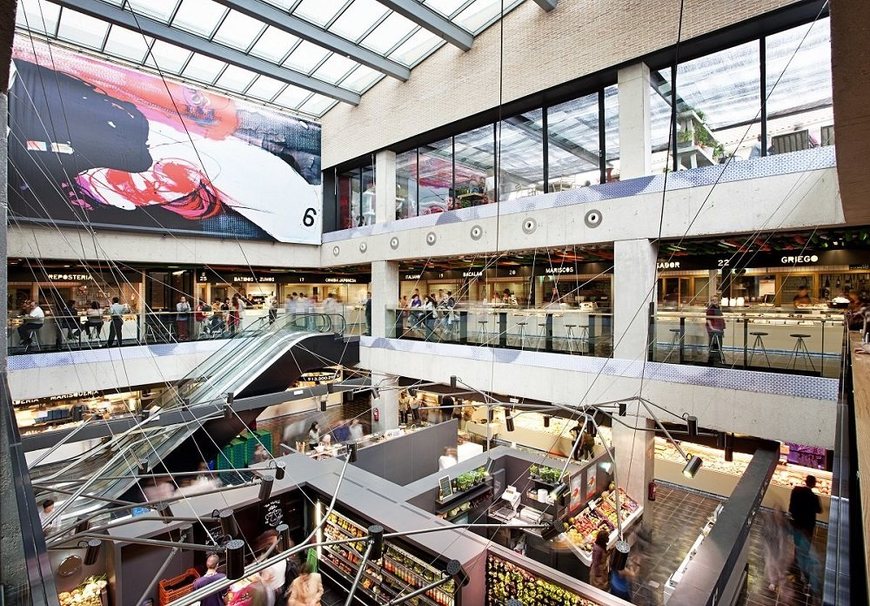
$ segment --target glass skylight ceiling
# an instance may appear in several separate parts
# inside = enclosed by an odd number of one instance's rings
[[[319,118],[340,101],[325,94],[317,93],[181,47],[67,8],[61,8],[47,0],[19,0],[15,24],[18,28],[165,73]],[[320,45],[281,30],[259,19],[232,9],[212,0],[92,0],[96,6],[124,10],[207,40],[230,53],[240,52],[313,79],[313,84],[335,87],[331,92],[347,91],[353,94],[363,94],[387,75],[380,71]],[[413,68],[446,42],[443,38],[384,6],[376,0],[260,0],[266,4],[333,35],[374,53],[398,66]],[[436,15],[448,19],[471,35],[479,34],[499,18],[502,0],[415,0]],[[524,0],[505,0],[505,11],[512,10]]]

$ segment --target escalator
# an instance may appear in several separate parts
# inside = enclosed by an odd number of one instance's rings
[[[334,365],[355,366],[359,360],[358,338],[343,336],[345,329],[343,316],[313,314],[297,316],[285,316],[271,323],[265,318],[237,334],[177,384],[157,399],[146,417],[133,428],[113,437],[86,455],[66,464],[36,467],[30,471],[34,484],[49,485],[73,494],[68,496],[58,492],[54,499],[64,501],[79,493],[72,503],[64,506],[64,517],[96,510],[101,504],[85,495],[117,499],[137,483],[133,475],[143,468],[153,473],[195,470],[200,460],[213,458],[219,450],[259,416],[263,408],[225,414],[226,393],[231,393],[238,399],[286,391],[306,372]],[[154,422],[171,414],[180,415],[185,421],[165,426]],[[40,498],[50,495],[47,491]]]

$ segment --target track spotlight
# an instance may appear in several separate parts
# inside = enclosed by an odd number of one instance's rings
[[[380,397],[379,389],[376,387],[372,387],[371,390],[371,394],[374,399],[379,399]]]
[[[697,438],[698,434],[698,421],[697,417],[690,415],[686,416],[687,429],[689,438]]]
[[[245,542],[239,539],[230,540],[226,545],[226,574],[228,579],[233,580],[237,580],[243,577],[245,572],[244,553]]]
[[[321,397],[320,404],[320,411],[322,412],[326,412],[327,408],[327,398],[325,397]]]
[[[488,407],[487,411],[488,417],[488,422],[491,423],[494,421],[494,410],[492,407]]]
[[[334,383],[329,383],[327,384],[326,385],[328,395],[336,392],[336,384]]]
[[[515,429],[514,419],[510,413],[508,413],[505,417],[506,426],[508,432],[513,432]]]
[[[275,529],[278,533],[278,551],[281,552],[288,550],[292,543],[290,536],[290,532],[289,525],[283,523],[278,525]]]
[[[263,475],[261,479],[258,497],[260,501],[264,503],[269,500],[272,490],[274,482],[274,476],[270,475]]]
[[[77,534],[86,532],[90,527],[90,521],[87,519],[83,519],[76,525],[75,529],[75,533]]]
[[[627,404],[624,402],[619,402],[618,405],[618,416],[624,417],[627,413]]]
[[[456,377],[455,375],[450,377],[450,387],[454,389],[457,387],[457,375]]]
[[[554,538],[560,534],[559,530],[556,528],[555,521],[550,520],[552,521],[548,522],[545,528],[541,529],[541,536],[543,540],[548,541]]]
[[[224,509],[219,512],[219,517],[222,531],[224,535],[229,536],[235,539],[240,533],[239,528],[232,509]]]
[[[611,564],[611,570],[623,570],[627,563],[630,550],[630,546],[627,541],[621,539],[616,542]]]
[[[543,418],[544,425],[545,429],[550,427],[551,416],[549,415],[544,415]]]
[[[349,450],[349,463],[354,463],[357,461],[358,447],[357,443],[351,443]]]
[[[232,407],[234,403],[234,392],[227,392],[225,396],[224,417],[227,422],[233,419],[234,413]]]
[[[381,559],[383,555],[384,539],[384,528],[380,525],[372,525],[368,527],[369,538],[371,542],[371,551],[369,556],[371,560],[377,560]]]
[[[102,541],[97,539],[89,539],[86,544],[86,550],[84,560],[84,566],[91,566],[95,564],[97,560],[102,544]]]
[[[554,503],[559,504],[564,498],[567,495],[569,488],[565,483],[561,483],[553,489],[549,494],[550,498]]]
[[[148,474],[148,462],[146,459],[142,459],[139,463],[137,470],[137,475],[143,476]]]
[[[463,586],[467,585],[469,581],[469,576],[462,570],[461,563],[457,560],[453,559],[448,562],[445,571],[446,574],[455,580],[457,586]]]
[[[284,480],[286,473],[286,464],[282,462],[275,461],[274,470],[274,475],[277,480]]]
[[[733,434],[725,433],[724,436],[724,460],[727,462],[732,462],[734,457],[734,438]]]
[[[702,459],[696,455],[692,455],[688,460],[682,472],[684,476],[691,479],[695,477],[697,473],[700,469],[702,465]]]

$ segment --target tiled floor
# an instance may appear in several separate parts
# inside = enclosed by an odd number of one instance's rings
[[[642,583],[637,587],[634,603],[640,605],[659,605],[663,603],[662,588],[665,582],[682,561],[709,517],[721,500],[710,496],[692,492],[664,484],[658,484],[657,499],[643,515],[652,532],[652,543],[648,550],[646,564],[641,571]],[[789,571],[783,584],[775,591],[769,590],[764,568],[764,544],[762,532],[764,523],[770,523],[764,511],[757,518],[750,536],[749,575],[746,591],[738,603],[747,606],[815,606],[821,602],[807,594],[796,570]],[[825,553],[826,528],[819,527],[816,533],[814,544],[815,553],[820,560],[820,570],[823,570]]]

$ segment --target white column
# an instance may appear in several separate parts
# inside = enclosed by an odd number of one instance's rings
[[[379,385],[379,398],[371,397],[371,424],[373,433],[381,432],[399,427],[399,410],[398,405],[399,393],[397,376],[377,373],[373,372],[371,376],[372,385]]]
[[[647,64],[639,63],[618,70],[618,81],[620,162],[619,174],[621,180],[649,175],[651,171],[650,83],[650,72]]]
[[[617,422],[613,422],[613,442],[615,453],[617,482],[626,490],[628,495],[645,507],[647,506],[648,486],[654,477],[654,422],[641,416],[635,417],[638,403],[632,402],[627,404],[627,416],[617,418],[630,426],[640,428],[636,430],[624,426]]]
[[[649,303],[656,300],[657,283],[656,279],[657,245],[645,239],[614,241],[613,319],[614,358],[643,361],[648,349],[649,319]]]
[[[377,261],[371,264],[372,280],[370,287],[372,294],[372,328],[371,335],[375,337],[390,337],[392,332],[394,319],[394,312],[387,313],[387,308],[395,308],[399,297],[399,266],[397,262]]]
[[[376,153],[375,182],[376,201],[375,216],[376,223],[380,223],[395,220],[396,196],[396,153],[387,150]]]

